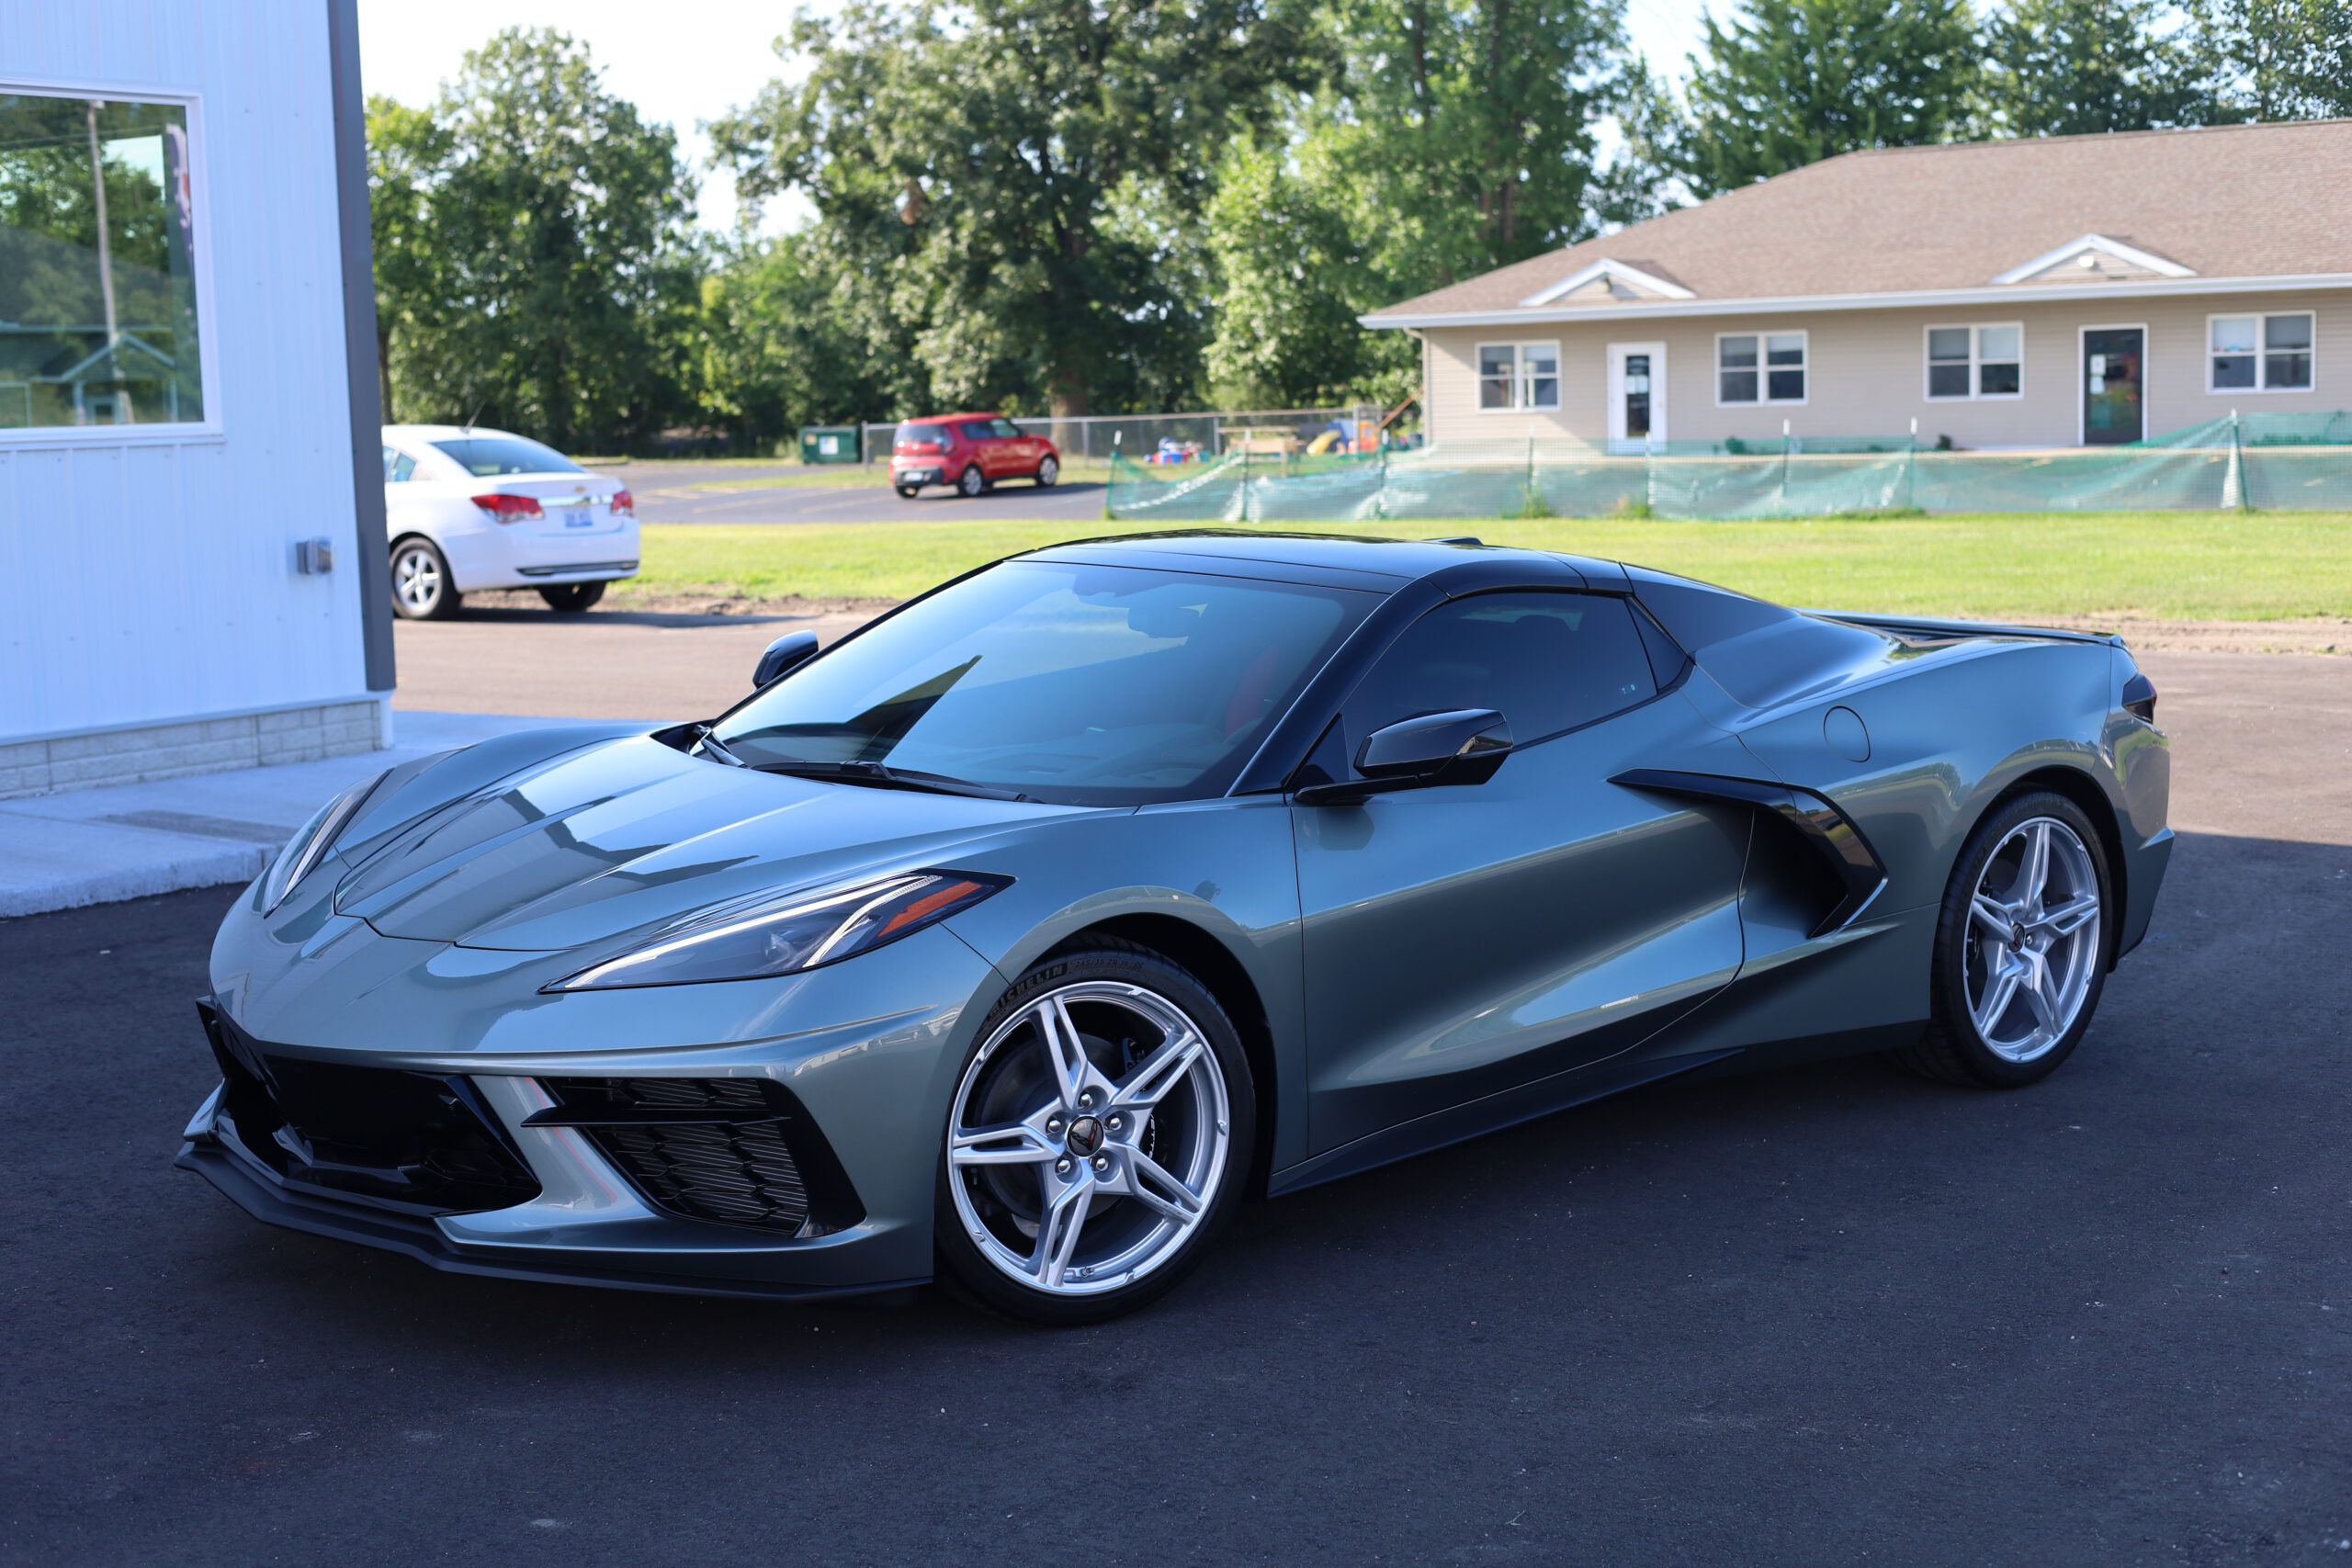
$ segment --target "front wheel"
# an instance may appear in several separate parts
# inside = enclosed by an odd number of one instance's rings
[[[1033,1322],[1059,1325],[1100,1322],[1134,1310],[1167,1292],[1191,1269],[1239,1198],[1254,1141],[1254,1089],[1239,1036],[1215,998],[1187,972],[1141,946],[1108,940],[1034,964],[996,1003],[967,1057],[951,1103],[939,1175],[934,1237],[944,1282],[989,1309]]]
[[[2107,917],[2113,884],[2100,836],[2083,810],[2063,795],[2045,792],[2026,795],[2001,807],[1976,829],[1959,858],[1940,909],[1931,979],[1932,1021],[1919,1043],[1893,1054],[1898,1064],[1933,1079],[1969,1087],[2016,1088],[2045,1078],[2071,1054],[2089,1026],[2110,964],[2114,928]]]
[[[455,585],[446,558],[433,543],[419,536],[401,540],[393,549],[390,566],[393,609],[399,617],[414,620],[446,619],[455,615],[463,601]]]
[[[544,586],[537,591],[550,609],[559,613],[571,614],[583,613],[599,602],[604,595],[606,584],[601,581]]]
[[[911,485],[899,485],[895,487],[897,493],[903,499],[914,499],[918,493],[919,487]]]
[[[1050,488],[1058,481],[1059,467],[1057,459],[1049,455],[1041,459],[1035,475],[1035,481],[1038,489]]]
[[[957,490],[966,498],[977,498],[987,490],[987,481],[980,468],[976,465],[970,465],[963,471],[958,479]]]

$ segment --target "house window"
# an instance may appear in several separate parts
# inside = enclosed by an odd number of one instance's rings
[[[1482,411],[1556,410],[1560,407],[1559,349],[1555,342],[1478,345],[1477,352],[1479,381],[1479,407]]]
[[[1758,334],[1726,334],[1717,336],[1719,404],[1803,403],[1807,398],[1807,333],[1798,333]]]
[[[1933,400],[2016,397],[2021,395],[2021,327],[2020,323],[1966,326],[1932,326],[1927,330],[1927,396]]]
[[[29,428],[202,423],[205,413],[199,358],[187,110],[186,106],[0,91],[0,432]]]
[[[2314,316],[2311,312],[2209,317],[2210,390],[2304,390],[2312,388]]]

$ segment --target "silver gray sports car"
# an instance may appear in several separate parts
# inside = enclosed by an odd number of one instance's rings
[[[941,1282],[996,1311],[1054,1324],[1108,1318],[1169,1290],[1245,1196],[1285,1193],[1657,1079],[1870,1051],[1953,1084],[2012,1089],[2046,1076],[2077,1046],[2115,960],[2141,941],[2167,862],[2168,758],[2153,686],[2113,637],[1788,608],[1629,565],[1457,540],[1403,541],[1212,531],[1081,542],[1017,556],[952,581],[820,652],[805,632],[771,647],[743,703],[703,723],[546,728],[403,764],[327,805],[224,920],[201,1013],[225,1081],[193,1118],[181,1157],[261,1220],[398,1251],[447,1270],[650,1290],[807,1299]]]

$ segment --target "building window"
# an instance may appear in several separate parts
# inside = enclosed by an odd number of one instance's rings
[[[2209,317],[2210,390],[2307,390],[2312,387],[2313,314],[2308,313]]]
[[[1485,411],[1539,410],[1555,411],[1560,407],[1559,350],[1556,342],[1478,345],[1477,352],[1480,410]]]
[[[2021,396],[2021,327],[2020,323],[1967,326],[1934,326],[1927,329],[1927,396],[1932,400],[1962,400]]]
[[[179,105],[0,91],[0,429],[198,423],[205,418],[198,326],[187,108]]]
[[[1721,334],[1717,339],[1718,363],[1718,400],[1719,404],[1804,403],[1807,396],[1807,333]]]

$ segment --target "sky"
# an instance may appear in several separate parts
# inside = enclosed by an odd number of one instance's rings
[[[555,26],[587,42],[609,90],[633,102],[644,118],[673,126],[684,155],[699,169],[709,148],[697,125],[749,100],[782,69],[773,40],[788,27],[791,0],[673,0],[674,11],[637,0],[358,0],[365,90],[421,106],[458,69],[463,55],[509,26]],[[1634,42],[1658,73],[1678,81],[1685,73],[1684,58],[1698,43],[1702,0],[1627,0],[1626,26]],[[731,182],[722,171],[704,174],[700,220],[712,227],[732,227],[739,211]],[[771,231],[795,216],[791,209],[773,203],[763,226]]]

